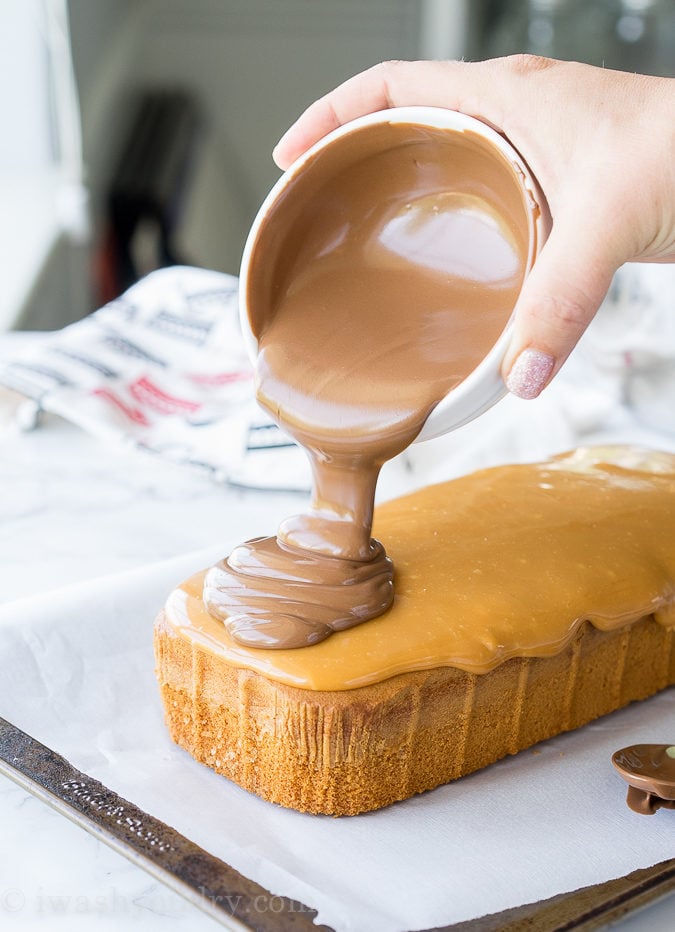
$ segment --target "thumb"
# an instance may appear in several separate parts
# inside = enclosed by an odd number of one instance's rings
[[[577,210],[555,222],[550,235],[525,282],[515,308],[513,335],[502,368],[508,390],[519,397],[529,399],[536,398],[561,367],[594,316],[606,294],[614,273],[622,261],[616,258],[617,248],[608,240],[607,229],[612,226],[587,219],[588,207],[582,211]]]

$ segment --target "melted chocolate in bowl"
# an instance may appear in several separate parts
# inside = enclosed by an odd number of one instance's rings
[[[382,614],[393,600],[392,566],[381,544],[371,538],[375,486],[381,465],[407,447],[416,437],[433,407],[474,370],[498,339],[510,317],[528,267],[530,206],[518,174],[506,157],[478,134],[435,129],[412,124],[385,123],[355,130],[314,155],[278,196],[260,229],[250,263],[257,273],[247,284],[250,325],[258,341],[257,390],[259,403],[308,451],[314,476],[310,510],[283,522],[276,537],[249,541],[208,572],[203,595],[209,611],[224,621],[235,640],[252,647],[285,648],[314,644],[334,632]]]

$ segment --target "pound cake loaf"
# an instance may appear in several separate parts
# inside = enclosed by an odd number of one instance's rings
[[[313,646],[289,651],[245,648],[229,636],[223,623],[206,612],[202,599],[203,572],[173,591],[155,625],[157,673],[171,737],[198,760],[264,799],[302,811],[343,816],[376,809],[447,782],[675,684],[675,456],[623,448],[595,449],[570,453],[546,463],[493,468],[403,497],[378,508],[374,529],[395,561],[395,605],[385,614]]]

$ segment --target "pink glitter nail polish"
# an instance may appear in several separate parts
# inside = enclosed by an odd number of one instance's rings
[[[537,349],[526,349],[518,356],[506,380],[506,388],[513,394],[523,399],[532,399],[538,396],[548,381],[555,365],[555,358]]]

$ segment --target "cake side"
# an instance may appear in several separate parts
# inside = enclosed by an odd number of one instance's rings
[[[194,757],[247,790],[280,805],[315,814],[350,815],[382,807],[463,776],[540,741],[569,730],[675,684],[675,633],[649,616],[606,633],[586,623],[577,632],[572,642],[554,657],[510,659],[488,674],[473,674],[448,666],[401,674],[367,686],[338,691],[309,691],[274,681],[258,673],[226,663],[183,632],[179,634],[161,612],[154,627],[157,673],[171,738]]]

